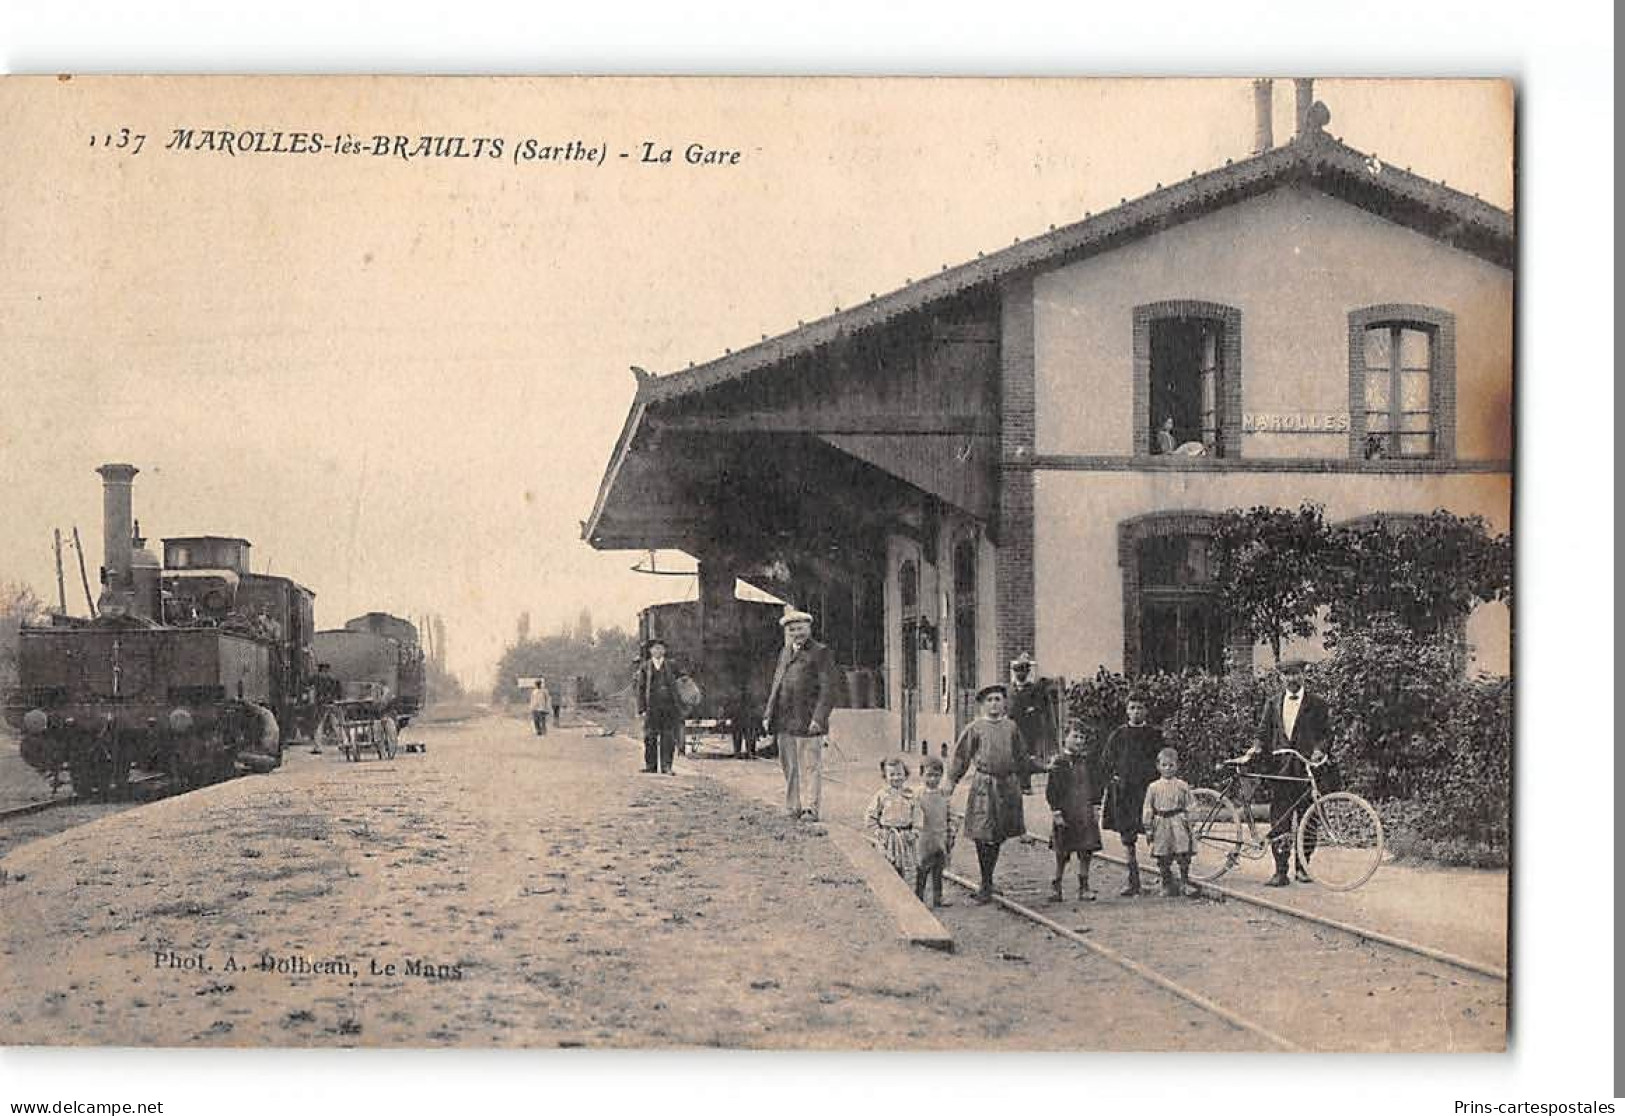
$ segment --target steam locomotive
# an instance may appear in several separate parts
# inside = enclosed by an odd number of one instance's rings
[[[116,794],[126,785],[132,767],[169,774],[182,790],[234,775],[239,765],[265,770],[280,763],[282,748],[314,716],[313,592],[290,579],[250,572],[248,540],[219,536],[165,538],[162,563],[148,550],[131,515],[131,488],[137,469],[129,464],[106,464],[98,469],[104,484],[104,563],[95,618],[53,617],[48,626],[26,626],[19,632],[17,689],[6,696],[5,719],[22,733],[23,760],[55,783],[65,770],[77,795]]]

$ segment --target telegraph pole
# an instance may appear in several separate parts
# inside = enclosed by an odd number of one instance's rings
[[[59,599],[59,613],[66,616],[65,589],[62,550],[62,534],[59,528],[53,528],[55,565]]]
[[[97,616],[96,606],[90,592],[83,551],[78,529],[76,524],[72,530],[74,543],[78,559],[78,563],[89,615],[92,619]]]

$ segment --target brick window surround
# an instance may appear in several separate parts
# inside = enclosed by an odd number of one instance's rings
[[[1154,322],[1169,319],[1196,319],[1216,322],[1222,325],[1222,341],[1219,354],[1221,388],[1218,402],[1222,412],[1220,427],[1224,458],[1239,458],[1242,453],[1242,315],[1238,308],[1207,301],[1184,299],[1153,302],[1134,307],[1132,318],[1133,382],[1133,455],[1144,457],[1152,453],[1151,422],[1151,330]]]
[[[1141,673],[1141,645],[1142,601],[1140,577],[1141,541],[1150,538],[1173,536],[1202,536],[1214,533],[1219,516],[1212,512],[1193,510],[1171,510],[1145,514],[1122,521],[1118,527],[1118,562],[1121,570],[1123,618],[1123,674],[1133,677]],[[1245,634],[1232,637],[1226,644],[1230,663],[1237,669],[1252,669],[1253,646]]]
[[[1366,389],[1365,334],[1370,327],[1389,324],[1418,327],[1431,334],[1433,351],[1430,390],[1434,437],[1432,459],[1446,461],[1455,460],[1456,422],[1456,327],[1454,314],[1441,309],[1418,304],[1393,303],[1368,306],[1351,311],[1348,316],[1349,404],[1349,451],[1351,459],[1365,459],[1366,425]]]

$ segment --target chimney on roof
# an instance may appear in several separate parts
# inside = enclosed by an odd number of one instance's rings
[[[1295,127],[1294,138],[1301,138],[1311,131],[1310,111],[1314,102],[1313,91],[1313,78],[1298,78],[1294,80],[1295,96]]]
[[[1268,151],[1273,145],[1272,112],[1272,79],[1254,79],[1253,86],[1255,113],[1255,138],[1253,154],[1257,155]]]

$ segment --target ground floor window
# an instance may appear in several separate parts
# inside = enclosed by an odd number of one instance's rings
[[[1147,515],[1126,521],[1119,526],[1119,560],[1123,577],[1124,636],[1124,671],[1128,674],[1201,670],[1219,673],[1227,668],[1227,655],[1243,662],[1250,661],[1250,644],[1226,630],[1217,595],[1212,538],[1215,517],[1205,512],[1179,511]]]
[[[976,665],[977,599],[976,549],[974,540],[964,539],[956,545],[953,552],[953,604],[955,645],[956,681],[961,689],[975,689],[978,684]]]
[[[1153,591],[1145,591],[1141,603],[1140,671],[1178,673],[1188,669],[1199,669],[1217,673],[1223,670],[1225,645],[1224,630],[1214,600],[1207,594],[1168,597]]]

